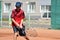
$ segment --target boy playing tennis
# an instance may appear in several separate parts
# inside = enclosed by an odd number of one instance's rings
[[[25,17],[25,16],[24,12],[21,8],[22,3],[20,2],[16,2],[16,6],[15,4],[16,9],[12,10],[11,18],[12,20],[12,25],[14,33],[14,40],[17,40],[17,38],[19,35],[22,36],[27,40],[29,40],[27,36],[26,35],[25,30],[25,26],[23,24],[23,20]]]

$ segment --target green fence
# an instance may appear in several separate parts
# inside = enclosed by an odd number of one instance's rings
[[[51,25],[53,29],[60,29],[60,0],[51,0],[51,5],[52,3],[51,8]]]

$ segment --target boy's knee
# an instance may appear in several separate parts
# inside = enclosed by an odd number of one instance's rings
[[[16,38],[18,35],[18,33],[13,34],[15,35]]]

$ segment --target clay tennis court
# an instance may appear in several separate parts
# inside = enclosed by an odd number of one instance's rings
[[[27,31],[26,32],[30,40],[60,40],[60,30],[55,30],[43,29],[35,28],[33,29],[27,29]],[[13,40],[13,30],[11,29],[6,28],[2,28],[1,30],[0,28],[0,40]],[[19,36],[18,39],[19,40],[26,40],[24,38]]]

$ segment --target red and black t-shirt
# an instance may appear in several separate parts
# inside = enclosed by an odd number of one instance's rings
[[[24,11],[20,9],[18,12],[15,8],[14,10],[12,10],[11,18],[13,18],[19,25],[21,23],[21,19],[24,19],[25,17]],[[13,23],[12,21],[12,26],[17,26]]]

